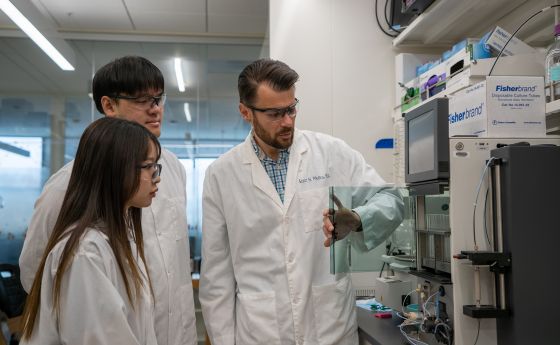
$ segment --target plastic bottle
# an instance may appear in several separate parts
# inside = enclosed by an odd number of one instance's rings
[[[557,24],[554,30],[555,40],[553,44],[549,47],[546,57],[545,62],[545,86],[550,87],[549,91],[546,94],[546,101],[548,102],[560,99],[560,24]]]

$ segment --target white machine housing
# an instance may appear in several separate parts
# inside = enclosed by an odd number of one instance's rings
[[[450,139],[450,216],[451,238],[451,254],[457,254],[464,250],[474,250],[473,225],[473,213],[476,191],[485,166],[490,156],[490,151],[498,147],[498,144],[512,144],[520,142],[527,142],[532,145],[545,144],[551,144],[560,145],[560,136],[550,136],[546,138],[487,138],[455,137]],[[451,270],[453,293],[454,345],[471,345],[476,337],[478,328],[478,320],[463,314],[463,305],[470,305],[474,304],[475,297],[473,292],[475,288],[473,266],[464,261],[452,259],[451,264]],[[492,250],[488,244],[484,230],[484,213],[487,218],[487,230],[492,242],[491,200],[488,200],[486,213],[483,208],[486,191],[488,187],[489,174],[487,171],[478,195],[475,221],[476,237],[479,251]],[[481,298],[481,304],[495,304],[494,278],[488,267],[482,267],[480,276]],[[496,323],[495,319],[480,319],[480,334],[476,345],[493,345],[497,343]]]

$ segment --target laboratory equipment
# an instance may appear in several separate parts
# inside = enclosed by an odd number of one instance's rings
[[[448,98],[435,98],[406,113],[405,118],[405,181],[412,191],[419,190],[423,191],[428,188],[434,194],[441,192],[440,185],[448,184],[449,174],[449,159],[448,136],[449,131],[448,118]]]
[[[550,176],[557,176],[560,171],[549,159],[538,159],[514,165],[509,157],[494,169],[490,166],[498,162],[490,159],[497,154],[491,151],[505,145],[511,145],[523,141],[531,145],[548,144],[560,145],[560,137],[551,136],[547,138],[450,138],[450,206],[451,254],[458,255],[462,252],[468,254],[472,260],[451,260],[451,275],[453,282],[453,314],[455,345],[472,344],[474,339],[479,336],[477,345],[517,344],[509,340],[500,340],[499,334],[512,331],[503,325],[516,324],[516,332],[530,332],[532,341],[542,339],[534,330],[540,330],[540,324],[545,325],[547,317],[543,300],[548,300],[552,295],[545,293],[558,282],[554,275],[548,274],[544,268],[551,259],[537,263],[532,261],[531,256],[540,257],[541,253],[553,253],[548,246],[556,245],[546,236],[557,236],[557,231],[542,232],[544,228],[540,219],[548,219],[545,213],[556,214],[549,209],[555,204],[548,199],[556,196],[557,178],[551,180]],[[531,272],[523,282],[517,281],[509,285],[508,270],[517,270],[528,266]],[[546,170],[551,169],[548,179],[543,176],[530,178],[520,173],[524,170]],[[492,169],[502,170],[500,188],[489,182]],[[501,270],[494,270],[492,266],[505,266],[503,293],[499,283]],[[507,233],[515,231],[517,249],[512,250]],[[524,291],[522,299],[510,300],[509,293],[517,294]],[[517,324],[519,317],[525,321],[531,318],[531,322],[539,324],[526,323],[523,327]],[[511,268],[503,264],[507,259],[511,253]],[[499,240],[498,226],[503,229],[503,241]],[[485,261],[487,252],[495,257]],[[523,279],[523,274],[517,274],[516,279]],[[498,221],[508,216],[508,221]],[[554,229],[559,228],[556,220]],[[498,260],[501,254],[506,258]],[[498,199],[492,195],[502,195]],[[499,242],[505,244],[500,248]],[[502,172],[510,169],[509,173]]]
[[[560,195],[560,147],[548,145],[535,145],[523,144],[504,147],[490,151],[495,163],[493,169],[493,189],[496,228],[502,231],[502,252],[510,254],[512,261],[511,268],[503,275],[505,294],[501,297],[505,307],[511,310],[511,314],[506,317],[497,319],[497,329],[498,345],[514,345],[529,344],[537,338],[540,344],[550,344],[558,342],[558,335],[551,298],[555,295],[554,288],[560,285],[560,276],[549,270],[548,265],[558,261],[557,250],[560,239],[557,196]]]

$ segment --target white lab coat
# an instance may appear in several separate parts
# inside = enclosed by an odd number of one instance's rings
[[[155,301],[155,329],[159,345],[193,345],[197,343],[194,304],[190,268],[190,257],[186,218],[186,175],[183,167],[174,154],[162,148],[161,162],[163,168],[160,182],[158,186],[159,190],[150,207],[142,209],[142,223],[145,255],[153,286]],[[73,161],[63,167],[48,180],[35,206],[34,212],[29,226],[19,262],[23,287],[29,291],[49,236],[56,222],[71,173]],[[105,324],[110,324],[112,320],[103,320]]]
[[[154,327],[153,302],[142,261],[139,257],[135,257],[140,271],[143,275],[144,285],[133,306],[129,301],[123,279],[117,264],[116,258],[108,242],[107,236],[95,229],[89,229],[82,239],[71,263],[64,274],[60,295],[60,320],[53,311],[53,300],[54,280],[64,248],[67,242],[68,237],[59,242],[48,255],[41,283],[41,298],[39,311],[32,336],[28,341],[22,341],[21,345],[57,345],[61,344],[106,345],[120,344],[133,345],[157,345]],[[133,254],[137,253],[135,244],[131,241]],[[134,287],[131,277],[129,279],[133,291]]]
[[[383,179],[366,163],[362,156],[341,140],[319,133],[296,130],[293,144],[291,148],[283,203],[253,149],[250,138],[221,157],[207,169],[203,194],[203,240],[200,297],[205,323],[213,345],[289,344],[332,345],[358,344],[355,302],[349,276],[345,274],[331,275],[329,271],[329,248],[323,247],[322,211],[328,204],[328,185],[343,186],[385,185]],[[376,235],[380,241],[389,235],[390,231],[384,236]],[[403,201],[395,198],[395,205]]]

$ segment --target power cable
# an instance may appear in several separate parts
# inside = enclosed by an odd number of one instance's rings
[[[487,204],[489,193],[489,189],[487,186],[485,198],[483,206],[483,224],[484,230],[486,237],[487,242],[489,246],[489,250],[492,250],[492,245],[489,236],[487,224],[487,213],[486,215],[487,208]]]
[[[476,190],[475,199],[473,205],[473,216],[472,221],[473,237],[475,250],[478,251],[477,239],[476,238],[476,211],[479,194],[481,187],[482,184],[487,171],[491,163],[495,158],[496,157],[491,157],[486,164],[484,168]]]
[[[397,34],[393,34],[389,32],[386,31],[381,24],[378,14],[378,0],[375,0],[375,16],[377,24],[380,30],[386,35],[393,38],[397,37]]]
[[[391,24],[387,15],[387,12],[389,0],[386,0],[385,3],[384,9],[385,19],[387,25],[389,29],[398,33],[399,33],[403,30],[398,30],[394,28]]]
[[[478,341],[480,332],[480,319],[478,319],[478,325],[477,334],[473,345],[476,345]]]
[[[506,42],[500,51],[489,72],[488,75],[489,76],[491,75],[496,64],[499,58],[502,56],[503,52],[508,44],[511,40],[526,23],[536,16],[541,13],[543,13],[551,9],[551,8],[560,7],[560,5],[553,5],[546,7],[538,11],[533,14],[520,25],[514,32]]]

